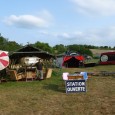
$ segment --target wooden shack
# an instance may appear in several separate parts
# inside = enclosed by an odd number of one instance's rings
[[[32,64],[31,66],[31,63],[27,64],[28,63],[22,63],[22,59],[27,59],[24,61],[29,61],[29,57],[31,62],[32,62],[33,65],[33,62],[32,57],[35,61],[35,63],[37,62],[39,58],[43,60],[44,61],[49,62],[52,58],[56,57],[55,56],[49,53],[38,48],[36,48],[30,45],[27,45],[18,50],[13,52],[9,55],[10,60],[10,64],[9,67],[12,71],[13,68],[13,70],[17,70],[17,74],[18,72],[21,73],[19,72],[23,73],[22,72],[26,74],[25,76],[31,77],[36,70],[36,66],[35,68]],[[46,74],[45,71],[46,73],[45,67],[44,71],[44,75]],[[28,58],[25,58],[26,57]],[[47,69],[48,71],[48,68]]]

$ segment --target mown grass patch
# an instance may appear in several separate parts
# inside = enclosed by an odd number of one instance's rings
[[[15,82],[11,82],[1,83],[0,86],[0,114],[7,115],[42,115],[71,115],[111,115],[115,114],[114,105],[115,99],[114,101],[115,91],[115,86],[114,82],[115,80],[114,76],[92,76],[87,82],[87,92],[85,93],[78,93],[66,94],[65,89],[65,84],[63,80],[62,79],[62,73],[65,72],[73,73],[76,71],[88,71],[86,72],[101,71],[105,70],[109,71],[113,71],[115,70],[115,66],[95,66],[97,67],[83,68],[72,68],[54,69],[51,77],[52,78],[41,81],[37,81],[27,82],[23,81]]]

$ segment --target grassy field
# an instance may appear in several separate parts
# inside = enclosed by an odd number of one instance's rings
[[[78,93],[66,94],[65,91],[65,85],[63,80],[62,79],[62,73],[65,72],[73,73],[79,71],[95,72],[102,71],[115,71],[115,65],[111,66],[110,65],[106,66],[100,66],[85,68],[73,68],[55,69],[53,70],[52,77],[43,81],[38,81],[26,82],[22,81],[16,82],[11,82],[1,83],[0,86],[0,115],[114,115],[115,113],[115,84],[115,76],[91,76],[91,77],[87,82],[87,92],[85,93]]]

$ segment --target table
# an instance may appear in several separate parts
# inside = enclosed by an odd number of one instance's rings
[[[72,80],[79,79],[84,79],[83,75],[79,74],[68,74],[68,80]]]

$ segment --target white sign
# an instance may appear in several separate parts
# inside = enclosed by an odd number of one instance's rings
[[[84,80],[69,80],[65,81],[66,85],[65,83],[66,87],[66,93],[71,93],[82,92],[86,92],[86,81]]]
[[[102,55],[101,57],[101,61],[104,62],[108,61],[108,56],[106,55]]]

